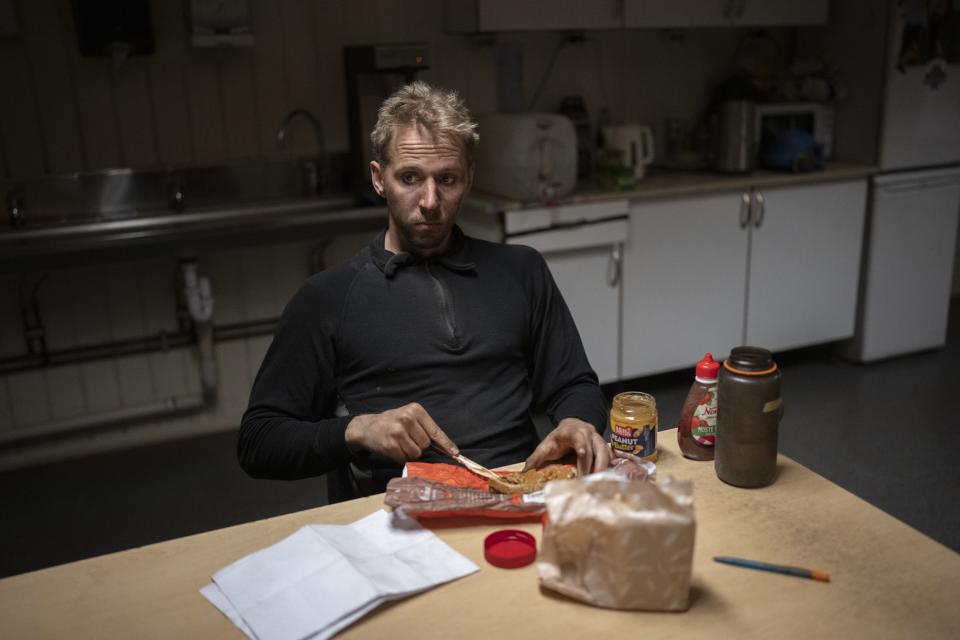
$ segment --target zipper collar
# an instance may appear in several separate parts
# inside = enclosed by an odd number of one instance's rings
[[[441,255],[426,257],[404,251],[393,253],[384,248],[386,230],[381,231],[369,244],[370,253],[374,264],[383,272],[386,279],[391,280],[395,277],[397,270],[406,266],[422,264],[430,265],[439,264],[451,271],[465,274],[476,272],[476,263],[468,260],[468,254],[466,238],[459,226],[454,225],[450,242],[447,252]]]

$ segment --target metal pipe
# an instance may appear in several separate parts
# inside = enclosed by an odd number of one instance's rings
[[[39,425],[0,431],[0,446],[32,440],[45,439],[71,432],[93,429],[119,423],[156,417],[174,415],[200,409],[207,405],[202,394],[187,394],[178,396],[172,396],[152,403],[119,409],[97,414],[49,422]]]
[[[0,375],[15,373],[40,368],[156,352],[165,352],[171,349],[184,348],[194,343],[195,339],[193,334],[189,332],[170,333],[162,332],[155,335],[84,346],[48,351],[45,358],[42,354],[25,354],[0,358]],[[279,321],[277,318],[266,319],[212,326],[212,342],[219,342],[273,334]]]
[[[208,278],[199,276],[197,260],[185,260],[180,263],[181,284],[189,313],[193,323],[193,335],[198,357],[201,386],[201,393],[187,394],[169,397],[155,402],[84,416],[40,424],[0,433],[0,446],[7,444],[53,437],[66,433],[90,430],[123,422],[140,420],[204,409],[216,403],[218,381],[211,319],[213,314],[214,302]]]

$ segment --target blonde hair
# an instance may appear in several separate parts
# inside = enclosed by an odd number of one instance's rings
[[[385,100],[378,112],[378,120],[370,135],[373,159],[383,165],[389,164],[389,155],[394,133],[398,128],[412,124],[422,126],[436,138],[452,139],[462,144],[469,167],[473,165],[475,149],[479,141],[476,123],[472,121],[466,105],[455,91],[437,88],[423,81],[416,81],[403,87]]]

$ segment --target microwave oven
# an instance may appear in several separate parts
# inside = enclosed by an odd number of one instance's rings
[[[830,106],[814,102],[793,102],[789,103],[766,103],[756,105],[754,135],[755,147],[758,151],[764,149],[767,142],[781,133],[790,130],[803,130],[810,134],[819,147],[824,160],[830,160],[833,155],[834,125],[834,110]]]

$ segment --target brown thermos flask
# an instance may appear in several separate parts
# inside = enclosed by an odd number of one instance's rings
[[[718,378],[715,459],[715,470],[720,479],[729,484],[742,487],[763,487],[773,482],[776,472],[778,430],[783,411],[781,392],[781,373],[769,350],[757,347],[743,346],[734,348],[720,369]]]

